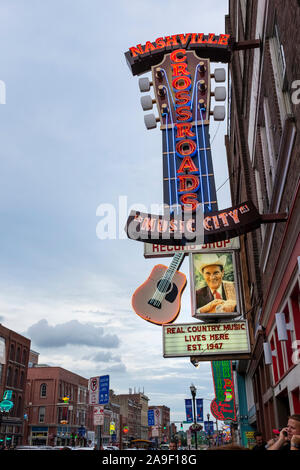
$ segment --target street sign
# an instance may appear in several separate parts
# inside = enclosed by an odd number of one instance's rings
[[[155,424],[155,422],[154,409],[150,409],[149,411],[148,409],[148,426],[154,426]]]
[[[104,406],[94,406],[93,411],[94,424],[95,426],[99,426],[104,425]]]
[[[91,377],[89,381],[89,404],[91,405],[95,405],[99,403],[99,377]]]
[[[110,403],[109,402],[109,375],[104,375],[106,376],[94,377],[90,378],[89,383],[89,404],[94,405],[98,405],[98,404],[102,405]]]
[[[103,404],[102,405],[110,403],[109,402],[109,375],[104,375],[106,376],[100,376],[99,379],[99,404]]]

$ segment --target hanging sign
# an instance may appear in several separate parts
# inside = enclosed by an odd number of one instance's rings
[[[250,347],[247,322],[243,320],[233,321],[215,323],[201,323],[164,325],[162,328],[163,336],[163,355],[165,358],[180,357],[190,357],[195,356],[198,361],[208,361],[217,358],[221,359],[225,358],[250,358]]]
[[[139,44],[131,47],[125,54],[127,63],[133,75],[138,75],[150,71],[151,67],[160,63],[165,55],[177,49],[190,50],[194,50],[202,58],[209,58],[214,61],[226,63],[230,61],[233,41],[230,40],[230,35],[226,34],[217,35],[213,33],[206,34],[202,33],[190,33],[186,34],[179,34],[158,38],[154,41],[148,41],[143,45]]]
[[[211,404],[211,411],[214,417],[218,420],[224,421],[229,420],[236,421],[236,416],[235,397],[233,376],[232,367],[232,362],[227,360],[228,361],[212,361],[211,365],[215,392],[216,397]]]
[[[188,423],[192,423],[193,421],[193,412],[192,403],[192,399],[185,399],[185,404],[186,418],[186,422]]]
[[[199,398],[197,398],[196,401],[196,411],[197,415],[196,420],[198,422],[203,422],[203,399]]]
[[[181,218],[168,218],[163,216],[144,213],[132,210],[127,220],[125,230],[127,234],[128,238],[139,241],[159,245],[166,245],[181,246],[212,243],[233,238],[255,230],[263,223],[270,223],[287,221],[286,214],[272,214],[260,215],[254,205],[250,200],[227,209],[211,212],[209,214],[205,213],[202,221],[200,214],[195,215],[192,213]]]
[[[195,245],[176,246],[168,245],[162,245],[156,244],[144,243],[144,258],[168,257],[172,256],[176,253],[181,252],[185,254],[194,253],[207,253],[216,251],[233,250],[240,250],[240,241],[238,237],[227,240],[224,240],[217,242]]]

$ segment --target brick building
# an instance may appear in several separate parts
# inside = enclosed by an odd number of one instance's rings
[[[83,427],[85,431],[84,437],[87,437],[87,432],[91,427],[91,412],[88,399],[88,380],[80,376],[60,367],[52,367],[45,365],[39,365],[35,362],[28,370],[26,396],[26,411],[27,417],[25,443],[31,445],[81,445],[85,444],[82,432]]]
[[[148,404],[149,398],[143,393],[133,393],[130,389],[128,394],[112,395],[111,400],[112,401],[120,405],[120,435],[122,442],[120,443],[121,447],[127,447],[130,443],[130,439],[148,439]],[[128,432],[124,433],[123,431],[124,427],[128,427]]]
[[[154,410],[155,426],[149,427],[149,439],[154,440],[159,444],[170,441],[172,435],[176,432],[175,430],[176,428],[174,423],[171,430],[170,425],[170,408],[163,405],[157,406],[150,406],[148,410]]]
[[[26,382],[27,371],[30,348],[30,340],[7,328],[0,324],[0,401],[2,400],[4,392],[8,390],[12,392],[12,396],[11,400],[15,406],[7,413],[0,413],[0,445],[11,445],[13,446],[21,444],[23,440],[24,410]]]
[[[236,51],[228,68],[228,128],[225,140],[229,170],[232,201],[233,205],[249,200],[253,201],[261,214],[287,213],[287,222],[264,224],[257,230],[241,237],[241,252],[242,280],[245,298],[245,303],[252,334],[253,346],[252,360],[247,363],[238,363],[237,372],[244,376],[248,407],[247,422],[265,433],[265,438],[271,438],[272,428],[285,426],[289,414],[300,412],[300,380],[299,347],[300,341],[299,278],[300,240],[299,236],[300,216],[299,184],[300,168],[299,150],[300,146],[300,53],[299,33],[300,25],[300,3],[296,0],[229,0],[229,13],[225,19],[226,32],[239,41],[261,39],[260,47]]]

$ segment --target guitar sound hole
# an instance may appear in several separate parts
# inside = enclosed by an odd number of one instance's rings
[[[165,293],[169,292],[171,290],[172,284],[171,282],[164,280],[160,280],[157,285],[157,288],[160,292]]]

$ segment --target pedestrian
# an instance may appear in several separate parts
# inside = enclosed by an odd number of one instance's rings
[[[174,440],[171,440],[169,446],[169,450],[176,450],[178,449],[178,445],[176,440],[172,439]]]
[[[267,449],[271,446],[278,440],[280,432],[278,429],[273,429],[272,431],[273,437],[267,442],[266,449]]]
[[[288,422],[286,427],[281,430],[278,439],[274,444],[267,448],[267,450],[293,451],[300,451],[300,414],[293,414],[288,418]]]
[[[264,451],[268,450],[266,448],[267,443],[263,438],[263,436],[261,432],[257,431],[254,434],[254,438],[256,442],[256,445],[251,449],[254,451]]]

